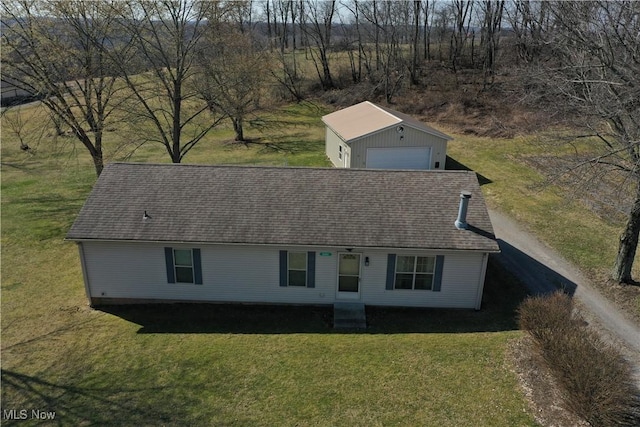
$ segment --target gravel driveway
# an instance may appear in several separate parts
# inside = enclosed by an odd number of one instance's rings
[[[603,337],[616,346],[635,367],[636,381],[640,385],[640,328],[634,323],[619,312],[613,305],[591,286],[589,282],[578,269],[545,244],[541,242],[510,217],[494,210],[489,210],[495,233],[502,252],[497,257],[500,263],[522,280],[532,294],[552,292],[562,287],[572,294],[583,309],[584,318],[602,333]]]

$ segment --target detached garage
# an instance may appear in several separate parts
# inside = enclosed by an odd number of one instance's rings
[[[326,153],[334,166],[349,168],[443,170],[445,167],[447,142],[453,138],[407,115],[366,101],[327,115],[322,118],[326,126]]]

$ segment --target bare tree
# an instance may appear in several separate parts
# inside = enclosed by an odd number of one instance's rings
[[[528,63],[538,59],[545,45],[544,40],[550,24],[550,2],[542,1],[520,0],[514,0],[511,7],[505,7],[505,14],[514,33],[516,41],[516,48],[519,58]]]
[[[207,39],[207,55],[203,55],[199,61],[200,71],[202,75],[197,86],[202,96],[206,101],[210,109],[222,116],[230,118],[234,129],[236,141],[245,141],[244,128],[244,123],[248,116],[258,109],[261,95],[266,77],[269,73],[269,58],[263,50],[257,48],[251,38],[247,35],[222,26],[221,31],[209,32],[211,37]]]
[[[213,128],[222,121],[222,117],[212,117],[208,105],[193,85],[196,78],[196,61],[204,52],[203,37],[207,28],[206,18],[215,14],[218,3],[209,1],[171,0],[154,1],[140,0],[128,3],[122,18],[123,31],[131,36],[147,71],[143,73],[132,73],[130,68],[121,67],[120,71],[125,82],[134,95],[136,102],[129,107],[136,112],[144,122],[150,123],[154,131],[145,133],[141,138],[162,144],[174,163],[180,163],[186,154]]]
[[[428,61],[431,60],[431,46],[430,48],[431,40],[431,35],[433,24],[434,18],[433,18],[435,7],[435,1],[423,0],[421,4],[422,4],[423,14],[422,12],[423,20],[423,55],[424,59]]]
[[[366,43],[367,39],[365,37],[366,31],[364,27],[362,15],[362,1],[355,1],[341,3],[343,7],[351,13],[351,25],[341,22],[345,30],[352,26],[355,33],[355,40],[349,40],[349,48],[348,53],[350,61],[352,79],[354,83],[360,82],[363,77],[363,67],[368,77],[372,75],[373,68],[372,61],[373,53],[372,55],[371,43]],[[353,45],[357,40],[357,53],[354,52]],[[340,14],[341,19],[344,18]]]
[[[378,42],[376,48],[376,63],[378,68],[371,72],[369,77],[376,85],[384,95],[387,103],[391,102],[403,83],[407,63],[403,56],[400,41],[402,37],[402,29],[405,25],[405,5],[401,2],[373,2],[364,3],[361,10],[363,19],[368,22],[370,31]]]
[[[131,43],[118,35],[116,11],[121,4],[78,0],[74,1],[19,0],[2,2],[2,76],[9,77],[20,88],[42,98],[42,102],[50,111],[55,123],[64,123],[91,155],[97,176],[104,167],[103,150],[103,136],[107,124],[126,97],[118,83],[116,67],[109,52],[118,54],[124,67],[131,54]]]
[[[472,13],[474,4],[473,0],[454,0],[451,6],[453,10],[454,24],[454,28],[451,34],[450,43],[450,50],[449,55],[453,71],[455,74],[460,69],[463,53],[468,41],[470,30]]]
[[[273,26],[276,36],[279,40],[279,47],[281,52],[285,52],[289,47],[289,26],[288,21],[290,14],[289,8],[292,7],[292,3],[288,0],[273,0],[274,4],[273,22]],[[278,17],[279,19],[280,26],[278,24]]]
[[[554,22],[554,30],[545,41],[553,50],[550,60],[540,66],[538,84],[542,97],[548,101],[548,105],[561,108],[560,113],[570,116],[593,137],[588,152],[581,157],[576,156],[572,170],[589,168],[610,173],[619,172],[634,188],[633,203],[620,239],[613,275],[614,279],[623,283],[632,283],[632,269],[640,232],[640,40],[638,36],[640,32],[640,2],[621,2],[593,1],[589,2],[560,2],[549,5]]]
[[[226,15],[229,15],[231,21],[235,22],[239,31],[244,34],[246,32],[251,30],[253,26],[253,0],[233,0],[228,2],[216,1],[214,3],[222,3],[225,10],[226,8]]]
[[[435,11],[434,9],[435,15],[432,21],[433,25],[436,30],[438,51],[438,60],[442,63],[444,60],[443,46],[445,45],[445,39],[448,32],[450,32],[449,27],[453,10],[448,4],[440,5]]]
[[[493,84],[495,76],[496,62],[496,57],[499,45],[504,5],[504,0],[490,1],[492,0],[484,0],[481,11],[482,16],[481,39],[480,46],[482,53],[483,85],[485,89],[489,84]]]
[[[336,1],[327,1],[307,0],[304,10],[305,15],[300,17],[301,21],[306,22],[302,28],[306,36],[313,41],[315,47],[309,50],[323,89],[328,90],[335,87],[331,73],[329,58],[332,40],[333,19],[336,8]]]
[[[422,13],[421,2],[420,0],[413,0],[413,8],[412,21],[413,29],[411,43],[411,64],[410,71],[411,83],[416,85],[419,84],[418,70],[419,66],[419,49],[421,13]]]

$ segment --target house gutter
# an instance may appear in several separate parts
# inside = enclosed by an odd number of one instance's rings
[[[83,242],[100,242],[123,243],[169,244],[192,245],[240,246],[255,246],[278,247],[313,248],[334,248],[337,250],[349,249],[358,250],[394,250],[417,251],[441,251],[465,253],[475,252],[490,253],[500,253],[500,249],[490,250],[484,248],[470,249],[448,248],[444,247],[436,248],[416,247],[364,246],[345,244],[296,244],[281,242],[283,243],[253,243],[231,242],[182,241],[145,240],[123,239],[99,239],[65,238],[65,241],[73,241],[79,244]]]

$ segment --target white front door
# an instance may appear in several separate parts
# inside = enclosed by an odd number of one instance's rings
[[[345,168],[349,168],[350,167],[349,154],[350,153],[346,152],[344,154],[344,166]]]
[[[337,299],[360,299],[360,276],[361,254],[357,253],[338,253],[339,262],[338,269]]]

